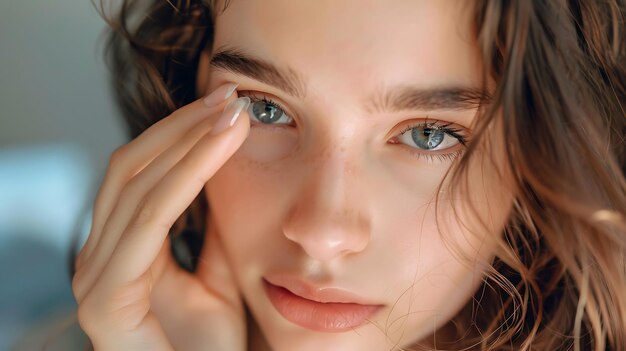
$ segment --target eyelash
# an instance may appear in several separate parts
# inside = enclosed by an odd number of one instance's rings
[[[250,98],[251,102],[251,104],[256,102],[260,102],[261,101],[276,108],[278,108],[285,112],[288,116],[291,116],[291,113],[281,105],[281,104],[274,101],[270,98],[265,96],[266,95],[258,95],[252,92],[238,91],[238,95],[242,96],[246,96]],[[265,127],[269,127],[271,128],[273,127],[268,125]]]
[[[448,127],[454,123],[444,122],[436,120],[429,121],[427,116],[426,121],[421,121],[416,123],[412,123],[403,128],[392,140],[396,139],[400,136],[409,131],[416,128],[427,128],[441,131],[448,135],[457,139],[462,146],[465,147],[467,141],[461,129]],[[408,147],[408,152],[413,156],[417,158],[422,158],[424,157],[431,161],[437,159],[441,161],[452,161],[463,153],[463,149],[459,148],[452,152],[438,154],[433,152],[424,152],[412,147]],[[393,144],[401,144],[396,142]]]
[[[466,147],[466,137],[462,133],[462,129],[452,128],[448,127],[454,123],[445,123],[434,119],[430,123],[427,117],[426,120],[410,124],[403,128],[392,140],[415,128],[424,128],[435,129],[443,132],[452,137],[456,138],[462,146]],[[438,154],[430,152],[420,152],[418,148],[406,147],[407,151],[414,157],[419,158],[426,158],[433,162],[436,159],[440,161],[452,161],[463,153],[463,149],[459,149],[453,152]],[[241,96],[246,96],[250,98],[252,103],[261,101],[276,108],[283,110],[287,115],[292,116],[281,104],[262,94],[258,95],[251,92],[240,91],[237,93]],[[400,143],[391,143],[395,145]]]

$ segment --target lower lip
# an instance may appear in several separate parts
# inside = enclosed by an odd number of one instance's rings
[[[283,317],[289,321],[304,328],[322,332],[341,332],[350,330],[366,323],[369,318],[380,309],[380,305],[364,305],[353,303],[322,303],[303,298],[294,294],[286,289],[264,281],[265,290],[270,300],[274,306]]]

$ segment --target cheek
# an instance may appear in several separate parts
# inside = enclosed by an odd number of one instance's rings
[[[266,138],[260,133],[251,132],[251,134],[241,147],[220,169],[206,185],[206,194],[209,205],[209,215],[221,238],[228,255],[241,274],[248,274],[262,265],[272,261],[270,257],[278,252],[285,253],[282,231],[282,218],[285,206],[289,202],[285,198],[290,192],[290,187],[284,173],[279,172],[269,164],[281,156],[285,144],[284,140],[262,148],[254,147],[259,138]]]
[[[296,149],[298,140],[296,132],[279,127],[282,130],[270,129],[263,127],[251,126],[250,134],[246,140],[238,151],[239,156],[245,158],[251,162],[266,163],[279,161],[291,155]]]
[[[479,145],[478,152],[469,161],[467,171],[459,185],[455,184],[448,196],[456,210],[454,224],[461,227],[464,235],[455,240],[472,244],[477,249],[482,246],[485,251],[493,248],[501,238],[503,230],[510,217],[514,202],[514,178],[510,170],[506,165],[506,156],[502,151],[504,142],[496,137],[492,140],[484,141],[485,145]],[[443,221],[453,222],[444,217]],[[447,215],[450,219],[453,214]]]
[[[393,276],[388,273],[394,271],[401,275],[389,292],[398,298],[387,320],[405,321],[407,326],[417,331],[422,330],[425,322],[440,326],[455,315],[470,299],[482,282],[485,271],[495,256],[495,244],[510,213],[512,198],[509,186],[501,177],[507,177],[493,165],[477,160],[471,164],[468,174],[468,186],[464,192],[450,196],[448,192],[441,193],[435,214],[435,203],[426,202],[414,212],[394,217],[392,212],[386,225],[390,230],[387,250],[393,253],[390,258],[397,264],[387,266],[376,273],[380,276]]]
[[[387,230],[387,237],[372,243],[373,250],[377,252],[372,259],[367,269],[369,277],[378,277],[372,279],[375,286],[381,289],[390,307],[376,322],[387,328],[388,336],[393,340],[406,340],[407,334],[421,339],[455,315],[468,301],[482,281],[483,269],[482,264],[490,262],[491,252],[474,249],[480,246],[477,241],[467,239],[466,234],[461,226],[448,224],[439,226],[436,221],[434,205],[422,207],[414,213],[406,213],[402,216],[389,217],[389,221],[384,224]],[[450,207],[443,202],[437,211],[440,217],[452,217]],[[461,250],[461,255],[476,258],[475,262],[465,262],[457,256],[455,250]],[[456,249],[452,249],[447,245],[450,241],[458,245]]]
[[[449,200],[444,196],[438,207],[439,224],[436,220],[432,194],[441,178],[441,170],[437,168],[427,169],[418,167],[399,174],[402,166],[384,167],[370,165],[359,173],[347,186],[355,187],[351,204],[367,204],[372,225],[372,238],[366,250],[354,256],[354,261],[346,265],[346,279],[366,293],[384,300],[391,307],[374,323],[387,329],[390,338],[400,340],[405,330],[413,330],[412,335],[424,337],[436,326],[440,326],[464,306],[479,286],[483,274],[482,265],[491,261],[492,252],[484,242],[488,237],[481,235],[468,235],[468,229],[458,222]],[[252,132],[243,146],[215,175],[207,185],[209,208],[241,285],[247,289],[249,299],[254,303],[251,292],[256,292],[250,282],[255,282],[268,268],[294,265],[302,253],[283,236],[282,226],[289,210],[299,199],[307,173],[306,164],[297,162],[288,156],[297,141],[271,132]],[[486,187],[482,179],[491,179],[493,172],[484,173],[472,167],[469,198],[478,201],[490,198],[490,208],[481,208],[481,216],[488,217],[489,211],[493,211],[493,218],[503,222],[506,210],[496,211],[498,196],[504,190],[492,184]],[[470,216],[464,208],[460,208],[459,214],[466,222]],[[471,259],[465,263],[459,256]]]

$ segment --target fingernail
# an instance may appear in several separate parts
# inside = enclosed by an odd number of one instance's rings
[[[238,83],[226,83],[217,88],[203,99],[204,106],[210,107],[214,106],[227,99],[231,96],[238,86]]]
[[[214,135],[218,134],[234,125],[242,111],[248,107],[250,103],[250,97],[240,97],[235,100],[229,103],[224,109],[221,116],[214,125],[209,134]]]

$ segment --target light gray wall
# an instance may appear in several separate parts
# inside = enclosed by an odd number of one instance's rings
[[[2,125],[0,132],[0,146],[25,145],[63,142],[76,144],[86,148],[94,158],[94,162],[99,163],[106,159],[113,146],[123,141],[120,129],[121,125],[116,120],[106,84],[106,70],[102,58],[102,48],[97,45],[104,24],[88,0],[1,0],[0,5],[0,114]]]
[[[104,24],[89,0],[0,0],[0,349],[5,350],[26,331],[50,316],[74,308],[67,272],[66,258],[70,237],[82,209],[96,190],[110,154],[116,147],[126,142],[121,121],[112,103],[107,84],[107,70],[104,64],[101,35]]]

